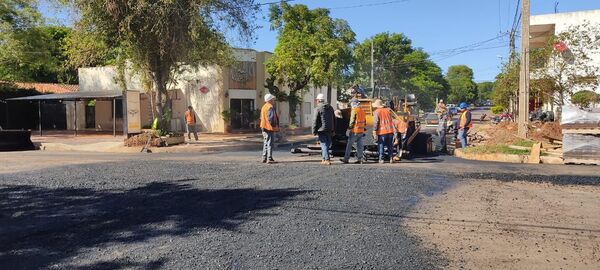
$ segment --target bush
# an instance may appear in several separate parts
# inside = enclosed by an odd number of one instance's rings
[[[576,93],[571,96],[571,102],[575,105],[579,106],[581,108],[588,108],[592,104],[600,103],[600,95],[592,91],[588,90],[584,90]]]
[[[496,105],[491,108],[492,113],[495,114],[499,114],[506,110],[505,109],[504,107],[500,105]]]

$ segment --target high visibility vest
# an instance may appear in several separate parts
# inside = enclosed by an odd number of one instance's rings
[[[353,108],[353,110],[356,114],[355,118],[355,122],[352,130],[351,131],[355,134],[360,134],[364,133],[366,125],[366,115],[363,109],[359,107],[355,108]]]
[[[389,109],[385,108],[380,108],[374,112],[378,114],[379,126],[377,130],[376,129],[376,134],[379,135],[394,134],[393,119]]]
[[[402,134],[406,133],[407,129],[407,123],[404,121],[399,119],[397,120],[396,121],[396,128],[398,133],[402,133]]]
[[[472,121],[467,124],[467,122],[466,124],[467,119],[466,115],[468,111],[466,110],[461,114],[460,119],[459,129],[460,127],[461,129],[466,127],[470,129],[472,126]]]
[[[196,123],[196,119],[195,114],[190,112],[191,111],[186,111],[185,114],[185,120],[187,124],[194,124]]]
[[[273,105],[267,102],[268,103],[265,103],[261,109],[260,128],[269,131],[276,132],[274,131],[279,131],[279,127],[278,125],[279,121],[276,111],[275,114],[275,126],[272,126],[268,118],[268,113],[271,108],[273,108]]]

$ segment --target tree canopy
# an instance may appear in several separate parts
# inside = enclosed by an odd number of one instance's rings
[[[127,60],[140,72],[143,78],[147,78],[152,84],[155,95],[155,110],[159,116],[169,115],[167,88],[167,84],[171,82],[181,67],[225,63],[229,58],[229,49],[223,32],[230,29],[237,29],[240,38],[250,39],[255,29],[254,19],[257,8],[253,0],[182,0],[160,1],[116,0],[101,1],[71,0],[82,17],[77,24],[78,33],[85,33],[79,36],[89,39],[96,38],[102,45],[99,49],[112,48],[119,48],[118,58]],[[93,47],[86,51],[97,53],[94,42],[78,40],[77,45]],[[158,125],[163,129],[168,129],[168,117],[160,117],[166,120]],[[122,67],[126,61],[118,61]]]
[[[455,65],[449,67],[446,75],[446,79],[449,85],[448,102],[452,102],[456,103],[461,102],[473,102],[477,97],[477,86],[473,79],[473,70],[465,65]]]
[[[271,5],[270,10],[271,29],[278,31],[278,41],[274,51],[274,55],[269,60],[267,64],[267,72],[276,78],[278,83],[285,85],[291,90],[288,97],[291,124],[295,124],[296,118],[296,106],[300,100],[302,92],[310,85],[331,87],[341,81],[343,73],[347,71],[352,59],[350,45],[354,42],[355,34],[344,20],[330,18],[330,10],[319,8],[310,10],[306,5],[291,5],[283,2],[278,5]]]
[[[364,85],[369,85],[371,66],[371,43],[373,43],[374,53],[374,63],[376,88],[381,88],[388,89],[387,93],[390,96],[402,96],[406,94],[412,93],[416,94],[422,106],[429,108],[434,106],[436,96],[443,97],[446,95],[447,85],[443,77],[441,68],[429,59],[429,55],[422,50],[412,46],[412,41],[402,33],[380,33],[366,40],[356,46],[354,50],[354,55],[356,59],[356,64],[352,67],[355,74],[354,80],[358,83]]]

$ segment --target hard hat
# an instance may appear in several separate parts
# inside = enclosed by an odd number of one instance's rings
[[[352,99],[351,102],[351,107],[354,108],[355,108],[360,106],[360,103],[358,99]]]
[[[319,93],[316,98],[316,100],[324,100],[324,95],[321,93]]]
[[[381,99],[379,99],[375,100],[372,104],[372,107],[377,108],[382,108],[384,107],[383,103]]]
[[[266,94],[264,97],[264,101],[267,102],[272,100],[276,98],[274,95],[270,94]]]
[[[460,110],[461,109],[465,109],[469,107],[468,106],[467,103],[463,102],[462,101],[459,105]]]

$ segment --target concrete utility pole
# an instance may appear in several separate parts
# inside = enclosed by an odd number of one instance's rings
[[[530,27],[530,0],[522,0],[522,20],[521,43],[521,58],[520,69],[519,92],[518,125],[518,135],[523,138],[527,137],[529,108],[529,49]]]
[[[375,93],[374,82],[374,50],[373,39],[371,39],[371,67],[370,86],[372,90],[372,96],[373,98]]]

